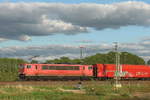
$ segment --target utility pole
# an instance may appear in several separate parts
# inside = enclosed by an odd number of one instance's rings
[[[115,82],[114,86],[116,87],[114,88],[120,88],[121,87],[121,83],[119,81],[121,78],[121,74],[122,70],[121,72],[122,69],[120,65],[120,55],[118,51],[118,43],[116,42],[114,42],[115,46],[115,58],[116,56],[115,61],[116,65],[114,78]]]
[[[84,58],[83,57],[83,48],[85,47],[81,46],[80,47],[80,59]]]

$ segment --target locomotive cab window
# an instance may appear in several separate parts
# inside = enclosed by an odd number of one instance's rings
[[[93,68],[90,66],[87,68],[90,70]]]
[[[19,65],[19,68],[24,68],[24,65]]]
[[[30,67],[31,69],[31,65],[27,65],[28,70]]]

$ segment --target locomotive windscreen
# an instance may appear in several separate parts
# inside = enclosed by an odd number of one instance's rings
[[[25,67],[25,66],[21,64],[20,66],[19,64],[19,68],[21,68],[21,69]]]

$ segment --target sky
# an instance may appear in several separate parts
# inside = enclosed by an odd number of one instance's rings
[[[106,53],[114,50],[114,42],[118,42],[118,51],[125,51],[130,52],[137,55],[141,57],[146,61],[150,59],[150,0],[0,0],[0,57],[21,58],[27,60],[33,57],[33,56],[37,56],[34,60],[44,61],[49,59],[53,59],[65,56],[72,58],[80,58],[80,47],[83,46],[84,48],[84,57],[96,54],[97,53]]]

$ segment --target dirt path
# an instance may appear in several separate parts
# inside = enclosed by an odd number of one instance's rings
[[[143,99],[150,99],[150,93],[137,92],[132,95],[135,97],[137,97]]]
[[[14,82],[0,82],[0,85],[21,85],[19,84],[24,85],[58,85],[62,84],[67,85],[73,85],[79,82],[80,81],[18,81]],[[146,84],[149,84],[150,86],[150,81],[121,81],[122,84],[144,84],[142,85]],[[82,81],[82,83],[86,85],[89,84],[93,83],[96,84],[111,84],[111,82],[109,81]]]

